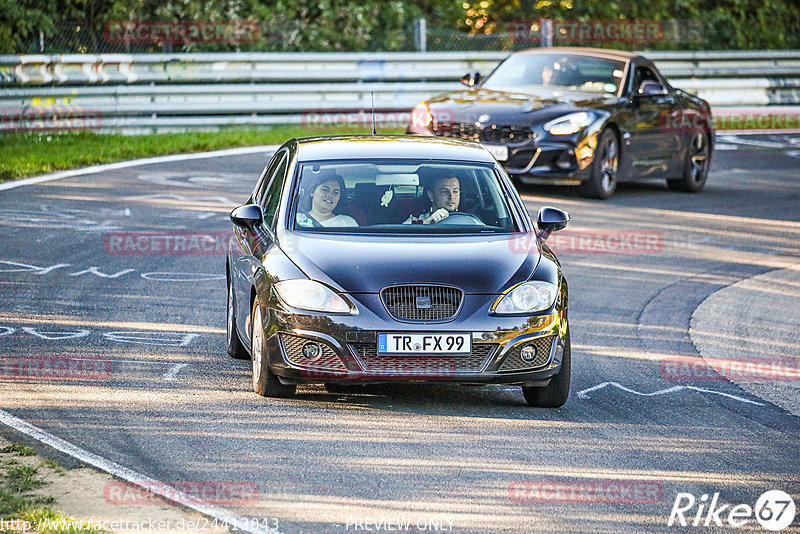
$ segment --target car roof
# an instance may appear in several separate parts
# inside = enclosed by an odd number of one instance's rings
[[[452,160],[494,163],[494,158],[479,144],[461,140],[440,138],[429,136],[406,135],[336,135],[309,137],[296,139],[298,144],[297,159],[303,161],[334,159],[355,159],[406,158],[418,160]]]
[[[628,51],[609,49],[594,48],[588,47],[543,47],[539,48],[519,51],[517,54],[556,54],[560,53],[582,55],[626,61],[630,61],[636,59],[645,59],[637,53]]]

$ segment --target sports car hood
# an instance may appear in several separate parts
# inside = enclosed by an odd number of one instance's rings
[[[445,122],[472,123],[479,122],[509,125],[534,124],[547,121],[578,109],[602,108],[617,99],[606,94],[571,91],[533,90],[529,92],[503,91],[479,88],[452,92],[437,96],[428,101],[428,105],[437,121]]]
[[[538,264],[540,255],[531,239],[532,234],[456,236],[448,235],[424,236],[396,236],[364,235],[354,236],[293,233],[286,235],[281,247],[292,261],[308,276],[349,293],[377,293],[384,287],[395,284],[413,283],[450,284],[461,288],[467,293],[496,294],[513,285],[528,279]]]

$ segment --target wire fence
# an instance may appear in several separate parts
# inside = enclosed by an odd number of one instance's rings
[[[367,52],[416,51],[511,51],[540,46],[589,46],[633,50],[695,51],[736,49],[724,40],[725,29],[710,21],[693,21],[687,20],[653,21],[613,20],[604,21],[524,20],[511,21],[499,26],[492,34],[475,34],[450,28],[430,28],[418,23],[399,29],[382,29],[383,35],[362,40],[346,49],[334,47],[324,39],[303,42],[297,38],[297,28],[290,23],[278,27],[251,20],[213,21],[111,21],[100,27],[90,27],[80,20],[63,21],[46,31],[33,32],[14,52],[18,54],[182,53],[215,52],[327,52],[336,51]],[[786,48],[800,48],[800,34]]]

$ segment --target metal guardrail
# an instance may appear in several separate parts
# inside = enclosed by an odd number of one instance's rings
[[[439,53],[342,53],[322,54],[288,53],[85,55],[0,56],[0,132],[12,125],[40,128],[43,120],[58,126],[60,117],[74,120],[61,122],[65,128],[92,128],[135,132],[156,129],[182,129],[244,124],[259,125],[301,123],[321,125],[346,122],[367,124],[372,92],[379,122],[402,126],[408,119],[408,112],[416,103],[433,95],[461,87],[457,81],[465,72],[478,71],[486,74],[509,54],[504,52],[443,52]],[[713,106],[800,105],[800,51],[769,51],[765,52],[645,52],[674,85],[709,100]]]

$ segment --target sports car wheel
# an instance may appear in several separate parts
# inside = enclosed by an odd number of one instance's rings
[[[617,175],[619,164],[619,143],[615,131],[608,129],[604,129],[599,137],[594,159],[591,164],[590,171],[590,177],[585,181],[581,183],[580,191],[582,196],[591,198],[606,199],[613,194],[617,186]]]
[[[285,397],[293,395],[296,390],[296,385],[283,385],[269,368],[268,358],[265,352],[265,343],[263,323],[261,308],[257,300],[253,304],[251,316],[252,333],[251,331],[252,377],[254,391],[261,396],[270,397]]]
[[[248,359],[250,357],[241,341],[235,326],[235,305],[232,284],[228,280],[227,289],[228,294],[227,301],[227,351],[230,356],[236,359]]]
[[[569,393],[571,373],[571,350],[569,330],[567,330],[561,368],[558,374],[552,377],[548,385],[543,387],[522,387],[523,394],[526,401],[529,406],[549,408],[555,408],[563,406],[567,401]]]
[[[708,138],[704,133],[695,133],[692,137],[688,148],[682,177],[678,179],[671,179],[667,180],[668,187],[672,190],[697,193],[702,190],[705,184],[708,174],[709,150],[710,148]]]

